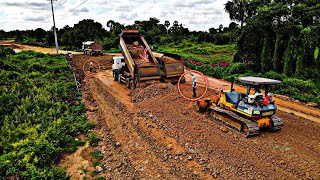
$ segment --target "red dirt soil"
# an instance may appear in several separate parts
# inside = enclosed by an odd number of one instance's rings
[[[98,109],[104,121],[104,126],[99,125],[101,129],[96,129],[103,138],[99,145],[99,149],[104,156],[104,162],[111,165],[114,161],[124,163],[119,167],[110,165],[111,171],[106,177],[128,178],[169,179],[191,178],[198,179],[212,179],[217,177],[224,179],[275,179],[284,178],[289,179],[320,178],[320,156],[319,124],[293,115],[278,111],[278,115],[284,120],[285,127],[279,132],[262,131],[260,135],[248,139],[237,133],[227,129],[222,131],[220,125],[204,114],[197,113],[194,107],[195,104],[180,97],[176,90],[169,91],[164,94],[159,93],[154,96],[135,103],[130,100],[136,98],[127,94],[131,93],[125,86],[113,80],[110,71],[100,73],[95,77],[87,79],[85,87],[92,95],[99,108]],[[161,93],[166,87],[171,89],[171,85],[160,85],[153,84],[149,86],[159,87]],[[182,88],[191,95],[189,84],[183,84]],[[112,154],[117,153],[117,158],[108,155],[111,150]],[[116,146],[114,142],[119,142],[120,146]],[[105,138],[112,134],[112,139]],[[103,148],[109,145],[111,149]],[[148,87],[144,90],[153,89]],[[139,93],[141,89],[135,90]],[[109,135],[105,135],[107,131]]]
[[[277,115],[284,120],[284,128],[278,132],[261,131],[260,135],[250,138],[246,138],[235,132],[224,128],[206,115],[195,111],[195,102],[189,101],[181,97],[176,90],[176,85],[152,83],[143,89],[130,90],[124,85],[113,80],[111,70],[99,72],[92,77],[84,77],[82,84],[83,102],[88,109],[87,116],[89,121],[98,123],[92,131],[101,137],[98,147],[85,146],[73,154],[65,156],[59,165],[66,168],[74,180],[85,176],[91,179],[101,176],[110,179],[213,179],[217,178],[224,179],[320,179],[320,124],[286,112],[278,111]],[[289,107],[295,112],[306,113],[315,118],[319,118],[319,111],[301,104],[277,98],[275,103],[284,108]],[[95,168],[88,152],[97,151],[101,152],[103,158],[99,164],[102,168],[101,172],[95,175],[90,172]],[[75,56],[73,67],[79,78],[83,77],[80,67],[85,60],[95,58],[88,56]],[[208,94],[223,88],[228,88],[228,83],[223,81],[211,78],[209,82],[211,89]],[[182,85],[182,90],[187,96],[191,96],[190,80],[187,76],[187,83]],[[149,98],[141,98],[138,93],[147,94]],[[89,172],[81,170],[83,163]],[[110,61],[112,56],[99,61]],[[242,90],[242,86],[235,86],[236,90]],[[199,86],[198,92],[202,91],[203,87]],[[199,77],[198,81],[201,86],[201,78]],[[141,99],[138,101],[131,101],[135,99]],[[73,167],[75,163],[80,165]]]

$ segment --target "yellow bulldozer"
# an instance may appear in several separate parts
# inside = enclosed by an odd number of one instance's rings
[[[278,84],[282,81],[258,77],[241,77],[237,80],[247,85],[247,93],[234,92],[233,86],[234,78],[232,78],[231,86],[231,90],[221,90],[220,95],[212,95],[197,101],[197,108],[199,113],[208,112],[210,117],[238,131],[243,134],[247,137],[253,136],[259,134],[259,130],[264,128],[266,129],[270,129],[275,131],[279,130],[283,127],[283,123],[282,119],[274,115],[276,113],[277,107],[273,99],[272,98],[272,94],[269,90],[270,85]],[[264,86],[264,95],[262,94],[261,90]],[[254,90],[254,93],[249,94]]]

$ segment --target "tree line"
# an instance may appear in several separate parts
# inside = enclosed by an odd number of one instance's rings
[[[112,48],[118,48],[118,38],[122,29],[139,29],[146,39],[151,44],[157,44],[159,45],[173,42],[178,43],[182,42],[186,38],[198,43],[207,42],[212,42],[218,44],[227,44],[234,41],[236,37],[231,37],[229,32],[234,31],[239,27],[235,22],[231,22],[227,28],[222,25],[216,28],[211,28],[207,31],[191,31],[182,24],[177,21],[172,22],[166,21],[162,24],[158,18],[148,18],[150,20],[136,21],[131,25],[123,25],[122,23],[112,20],[106,21],[107,31],[102,24],[90,19],[85,19],[79,22],[72,27],[66,26],[60,29],[57,29],[58,41],[59,45],[64,46],[69,49],[79,49],[81,46],[83,41],[92,40],[102,43],[105,49],[108,50]],[[40,28],[33,30],[21,31],[17,30],[8,32],[0,31],[0,39],[11,38],[15,38],[16,41],[26,44],[45,46],[53,46],[54,42],[53,29],[46,31]]]

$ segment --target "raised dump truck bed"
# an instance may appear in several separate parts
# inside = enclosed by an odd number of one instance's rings
[[[117,78],[119,82],[125,82],[129,88],[134,88],[136,84],[140,81],[151,80],[160,80],[160,72],[158,62],[154,56],[143,36],[139,32],[138,30],[123,30],[120,36],[120,42],[119,46],[123,56],[124,61],[123,66],[119,66],[116,64],[114,64],[113,73],[116,80]]]
[[[121,50],[131,75],[133,77],[140,81],[147,80],[156,79],[160,79],[160,73],[158,65],[158,62],[153,55],[153,54],[143,36],[141,36],[138,30],[123,30],[120,36],[120,48]]]
[[[182,74],[184,73],[184,66],[182,62],[175,59],[171,57],[167,56],[165,56],[161,53],[153,53],[159,63],[161,78],[162,81],[169,82],[177,82]],[[182,80],[184,81],[184,77]]]

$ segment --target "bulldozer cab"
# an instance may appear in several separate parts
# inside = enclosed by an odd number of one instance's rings
[[[251,89],[252,87],[255,91],[254,94],[261,96],[261,89],[265,89],[264,90],[265,97],[268,94],[270,85],[273,85],[281,83],[281,81],[272,79],[257,77],[247,76],[249,77],[240,77],[238,80],[243,83],[247,85],[247,89],[246,96],[247,98],[250,94]]]
[[[269,103],[273,103],[272,99],[269,96],[267,100],[266,98],[270,89],[268,88],[272,85],[273,85],[281,83],[281,81],[272,79],[258,77],[254,77],[248,76],[250,77],[241,77],[240,76],[239,81],[247,85],[247,90],[245,96],[242,100],[244,103],[249,104],[253,104],[268,105]],[[254,90],[253,94],[250,94],[252,88]],[[264,90],[264,96],[261,91],[261,90]]]

